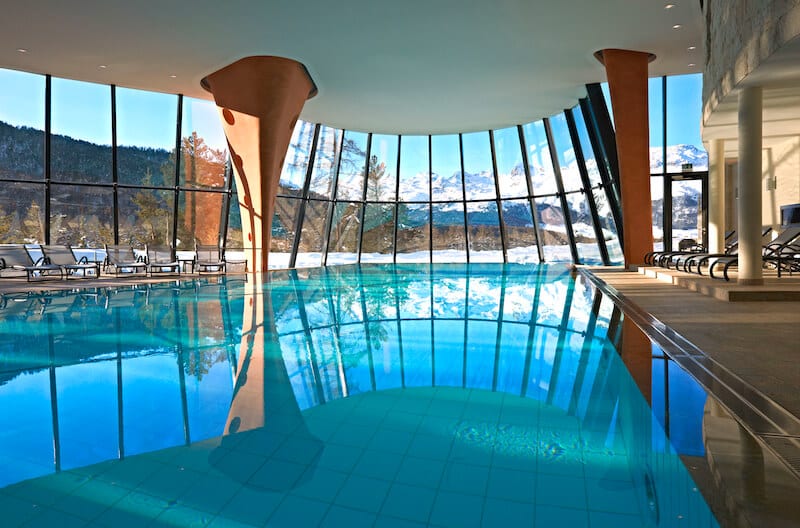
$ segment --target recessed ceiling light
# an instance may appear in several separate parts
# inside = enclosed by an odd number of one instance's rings
[[[16,51],[20,53],[27,53],[28,51],[27,49],[23,48],[18,48]]]
[[[692,51],[696,50],[696,46],[689,46],[687,49],[690,51]]]
[[[664,7],[664,9],[671,9],[676,6],[675,5],[670,3],[671,4],[666,4]]]
[[[688,66],[690,67],[694,67],[697,65],[694,63],[689,63]]]
[[[175,78],[178,76],[173,74],[168,77],[175,79],[173,78]]]
[[[678,29],[682,28],[682,25],[680,24],[676,24],[671,27],[674,29]]]
[[[105,65],[100,65],[99,64],[98,69],[105,69],[108,67]]]

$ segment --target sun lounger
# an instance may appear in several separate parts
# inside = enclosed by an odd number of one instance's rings
[[[175,274],[180,275],[180,263],[176,258],[174,249],[170,246],[146,246],[147,262],[147,270],[151,277],[155,274]]]
[[[0,271],[7,270],[12,270],[26,273],[28,282],[37,279],[53,278],[62,279],[64,271],[61,267],[55,264],[50,264],[44,256],[34,259],[31,255],[27,247],[21,244],[0,245]]]
[[[107,257],[106,270],[113,267],[116,277],[121,274],[125,274],[134,276],[138,274],[147,275],[147,265],[142,257],[137,257],[130,245],[105,245],[105,249]]]
[[[211,245],[196,245],[195,250],[196,258],[194,266],[198,273],[224,273],[226,270],[226,264],[219,246]]]
[[[41,248],[45,262],[61,267],[67,279],[80,277],[85,278],[91,277],[87,273],[93,270],[93,278],[99,277],[100,271],[100,264],[95,262],[90,263],[86,257],[77,258],[72,250],[71,246],[63,245],[42,245]]]
[[[770,243],[762,247],[762,261],[765,266],[774,265],[780,278],[783,271],[795,272],[800,270],[800,226],[793,226],[785,229]],[[713,278],[721,278],[726,281],[730,281],[729,272],[730,268],[738,266],[738,255],[725,255],[711,259],[708,265],[709,275]]]

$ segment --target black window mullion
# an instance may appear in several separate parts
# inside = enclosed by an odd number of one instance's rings
[[[228,231],[230,210],[232,198],[232,183],[234,178],[232,166],[232,161],[229,155],[226,161],[226,166],[225,170],[226,176],[226,187],[221,214],[220,231],[218,238],[218,245],[223,249],[227,247],[227,235]]]
[[[178,215],[180,193],[179,195],[181,148],[181,130],[182,118],[183,94],[178,94],[178,104],[176,120],[175,164],[174,185],[173,218],[171,244],[174,249],[177,243]]]
[[[341,162],[342,151],[345,132],[344,128],[341,132],[340,143],[339,141],[338,150],[334,143],[334,163],[335,169],[331,189],[331,195],[325,230],[325,238],[323,242],[323,257],[322,266],[327,265],[328,252],[330,243],[330,234],[332,227],[332,222],[335,211],[337,201],[336,196],[338,184],[338,179]]]
[[[460,132],[458,136],[459,140],[459,151],[461,175],[462,191],[462,199],[461,199],[463,211],[464,221],[465,244],[466,258],[466,262],[470,264],[470,242],[468,218],[466,203],[466,189],[464,167],[463,144],[463,138]]]
[[[369,181],[369,171],[371,151],[372,133],[368,133],[367,142],[366,157],[364,167],[362,173],[363,182],[362,201],[359,216],[359,234],[357,242],[357,262],[361,263],[361,258],[362,242],[364,230],[364,222],[367,196]]]
[[[291,250],[289,265],[290,268],[295,268],[296,264],[296,260],[302,233],[302,228],[305,218],[305,213],[313,170],[321,125],[316,123],[314,130],[310,151],[302,194],[295,221],[295,235]]]
[[[402,135],[398,135],[397,153],[396,168],[395,189],[394,217],[393,240],[393,263],[397,263],[397,247],[398,227],[399,221],[398,217],[399,213],[399,205],[400,201],[399,197],[400,179],[400,168]]]
[[[662,217],[662,238],[663,250],[670,251],[673,249],[672,244],[672,178],[668,175],[667,166],[667,83],[667,77],[663,75],[662,80],[662,148],[662,180],[663,184]]]
[[[111,84],[111,119],[112,141],[112,177],[113,193],[112,197],[113,209],[113,239],[115,245],[119,244],[119,212],[118,181],[118,157],[117,134],[116,96],[116,85]]]
[[[701,242],[705,248],[709,248],[709,231],[708,227],[709,221],[709,181],[708,172],[706,171],[701,177],[701,212],[702,218],[701,227],[702,231],[701,236]]]
[[[549,118],[544,118],[543,120],[547,140],[556,183],[558,191],[558,196],[561,204],[563,216],[573,262],[577,264],[581,264],[577,249],[570,211],[566,199],[557,151],[555,145]]]
[[[51,75],[45,75],[45,131],[44,154],[45,187],[44,192],[44,244],[50,244],[50,213],[51,209],[50,205],[51,197],[51,176],[52,172],[51,167],[51,128],[52,114],[51,110],[52,98],[52,80]]]
[[[517,127],[520,145],[522,153],[523,167],[525,172],[529,203],[531,211],[535,239],[539,262],[545,262],[545,258],[543,248],[541,243],[542,237],[537,211],[536,201],[535,201],[530,168],[527,155],[527,147],[522,126],[518,125]]]
[[[619,167],[614,127],[600,86],[598,83],[586,85],[588,95],[595,119],[593,120],[597,127],[599,138],[603,146],[609,166],[612,185],[616,196],[616,203],[621,203],[620,194]]]
[[[428,167],[429,168],[428,175],[428,198],[429,218],[429,222],[428,226],[429,230],[429,258],[428,262],[432,262],[433,244],[433,219],[432,215],[433,211],[432,202],[433,202],[432,191],[432,136],[428,135],[428,158],[429,162]]]
[[[496,156],[494,137],[493,131],[489,130],[490,147],[494,182],[496,195],[496,205],[498,213],[498,219],[501,237],[501,243],[504,263],[508,263],[507,246],[507,242],[500,193]]]
[[[576,159],[583,188],[582,191],[585,195],[587,201],[598,246],[603,264],[606,266],[610,265],[610,261],[606,244],[596,205],[592,191],[591,184],[586,167],[586,163],[575,120],[573,110],[565,111],[566,120]]]
[[[589,99],[585,98],[580,100],[580,104],[584,119],[587,125],[587,131],[591,145],[597,159],[602,158],[596,163],[600,176],[602,189],[604,192],[612,214],[620,244],[622,244],[623,235],[622,230],[622,221],[621,212],[618,199],[614,192],[614,190],[609,173],[609,164],[606,152],[598,136],[597,125],[594,114],[594,109]]]

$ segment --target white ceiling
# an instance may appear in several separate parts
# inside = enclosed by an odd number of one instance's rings
[[[481,130],[528,122],[573,106],[585,93],[584,84],[606,80],[603,68],[593,57],[595,51],[609,47],[651,52],[658,56],[650,66],[650,76],[701,71],[703,61],[702,16],[698,0],[672,0],[672,9],[665,9],[666,2],[655,0],[344,0],[223,1],[197,0],[190,2],[155,0],[31,0],[4,4],[0,35],[0,67],[107,84],[209,98],[200,85],[201,78],[241,58],[254,55],[279,55],[303,62],[319,88],[318,96],[306,103],[302,119],[355,130],[392,133],[434,133]]]

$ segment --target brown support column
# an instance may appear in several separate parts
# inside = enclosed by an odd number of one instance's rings
[[[267,271],[271,236],[271,226],[281,170],[295,124],[305,101],[316,94],[316,86],[303,65],[293,60],[274,56],[255,56],[242,59],[211,74],[202,80],[203,87],[212,93],[220,112],[233,163],[243,227],[243,234],[249,270],[257,272]]]
[[[634,51],[614,49],[607,49],[596,52],[596,57],[605,65],[609,86],[614,119],[619,166],[623,221],[625,266],[643,264],[644,255],[653,249],[652,226],[652,211],[650,193],[648,96],[648,63],[656,58],[652,54]]]

